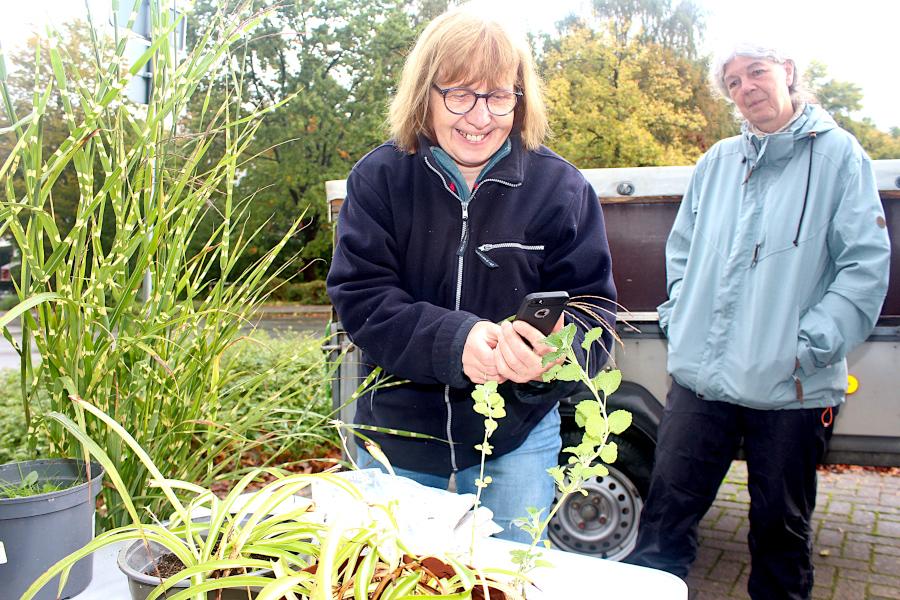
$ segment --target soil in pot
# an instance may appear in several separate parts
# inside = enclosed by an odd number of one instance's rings
[[[134,542],[123,547],[118,556],[118,567],[127,577],[132,600],[145,600],[148,596],[159,584],[161,580],[176,574],[184,568],[180,560],[165,547],[153,541],[146,543],[142,540],[135,540]],[[246,600],[257,596],[259,589],[234,588],[208,592],[207,598],[211,600]],[[190,582],[186,580],[176,584],[169,593],[174,593],[189,588]],[[268,571],[254,571],[253,575],[266,575]]]

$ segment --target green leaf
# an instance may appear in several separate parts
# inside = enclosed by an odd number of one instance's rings
[[[551,363],[557,361],[557,360],[566,356],[566,348],[561,348],[550,352],[546,354],[542,358],[542,366],[546,366]]]
[[[399,579],[394,587],[389,589],[383,597],[386,600],[392,600],[406,596],[412,593],[416,587],[422,574],[418,572],[414,572]]]
[[[557,484],[562,484],[564,480],[565,474],[564,468],[558,464],[557,466],[549,468],[547,471],[553,479]]]
[[[593,415],[600,416],[600,404],[595,400],[583,400],[576,405],[575,417],[576,423],[579,427],[584,428],[588,418]]]
[[[608,430],[607,421],[599,414],[593,414],[588,417],[584,427],[587,434],[594,438],[603,438]]]
[[[622,379],[622,375],[621,371],[617,369],[601,371],[593,380],[594,385],[598,390],[602,391],[605,397],[607,397],[615,392],[620,386]]]
[[[596,341],[602,338],[604,331],[603,327],[598,327],[590,330],[586,332],[585,337],[581,345],[583,349],[587,351],[590,349],[590,345]]]
[[[34,486],[37,482],[39,477],[37,471],[30,471],[22,480],[22,484],[27,487]]]
[[[26,299],[15,306],[0,317],[0,328],[5,327],[14,319],[23,313],[40,304],[47,301],[57,299],[61,296],[55,292],[45,292],[37,294]]]
[[[601,460],[608,464],[616,462],[617,456],[617,443],[610,441],[601,449],[600,456]]]
[[[605,477],[609,475],[609,471],[607,467],[602,464],[598,463],[586,468],[581,472],[585,480],[595,477]]]
[[[376,561],[378,557],[377,552],[371,551],[365,556],[358,568],[354,582],[354,600],[368,600],[369,596],[368,591],[368,587],[371,582],[372,577],[374,573]]]
[[[623,410],[617,410],[609,415],[609,426],[612,433],[617,435],[622,433],[632,424],[632,415],[629,411]]]
[[[555,374],[555,378],[562,381],[577,381],[581,380],[583,372],[579,364],[568,363],[561,366],[559,370]]]

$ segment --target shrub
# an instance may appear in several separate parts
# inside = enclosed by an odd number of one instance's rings
[[[0,297],[0,311],[5,311],[9,310],[15,306],[19,303],[19,299],[17,295],[13,294],[5,294]]]
[[[25,425],[24,413],[21,390],[18,374],[13,370],[0,370],[0,464],[16,461],[31,459],[27,446],[27,432]]]
[[[314,458],[338,445],[337,431],[328,424],[332,417],[331,396],[331,383],[336,368],[322,348],[324,339],[305,333],[298,333],[289,329],[275,334],[257,331],[236,343],[225,355],[223,362],[228,371],[236,376],[236,385],[245,388],[238,400],[238,412],[248,412],[259,406],[268,406],[272,412],[262,427],[259,438],[267,455],[275,457],[282,453],[291,458]]]
[[[330,304],[330,300],[327,295],[325,282],[321,280],[314,280],[316,281],[293,283],[289,283],[285,285],[284,299],[288,301],[312,305],[326,305]]]

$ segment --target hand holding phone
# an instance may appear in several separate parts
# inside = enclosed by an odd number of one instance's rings
[[[533,326],[545,336],[550,334],[566,306],[569,297],[566,291],[553,291],[551,292],[539,292],[528,294],[521,304],[515,318],[526,322]]]

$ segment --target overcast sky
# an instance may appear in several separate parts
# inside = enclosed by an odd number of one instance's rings
[[[813,59],[824,62],[833,78],[858,84],[863,90],[863,109],[858,116],[871,117],[882,130],[900,126],[900,70],[898,66],[900,29],[900,0],[754,0],[747,2],[728,0],[694,0],[707,11],[705,41],[705,51],[711,52],[734,39],[748,40],[764,36],[782,47],[788,44],[802,65]],[[59,20],[85,15],[84,0],[0,0],[3,8],[0,24],[0,39],[6,52],[23,41],[35,26],[42,30],[48,20]],[[555,22],[572,12],[583,13],[589,10],[590,0],[476,0],[490,12],[500,14],[527,30],[551,30]],[[92,6],[109,7],[109,0],[88,0]]]

